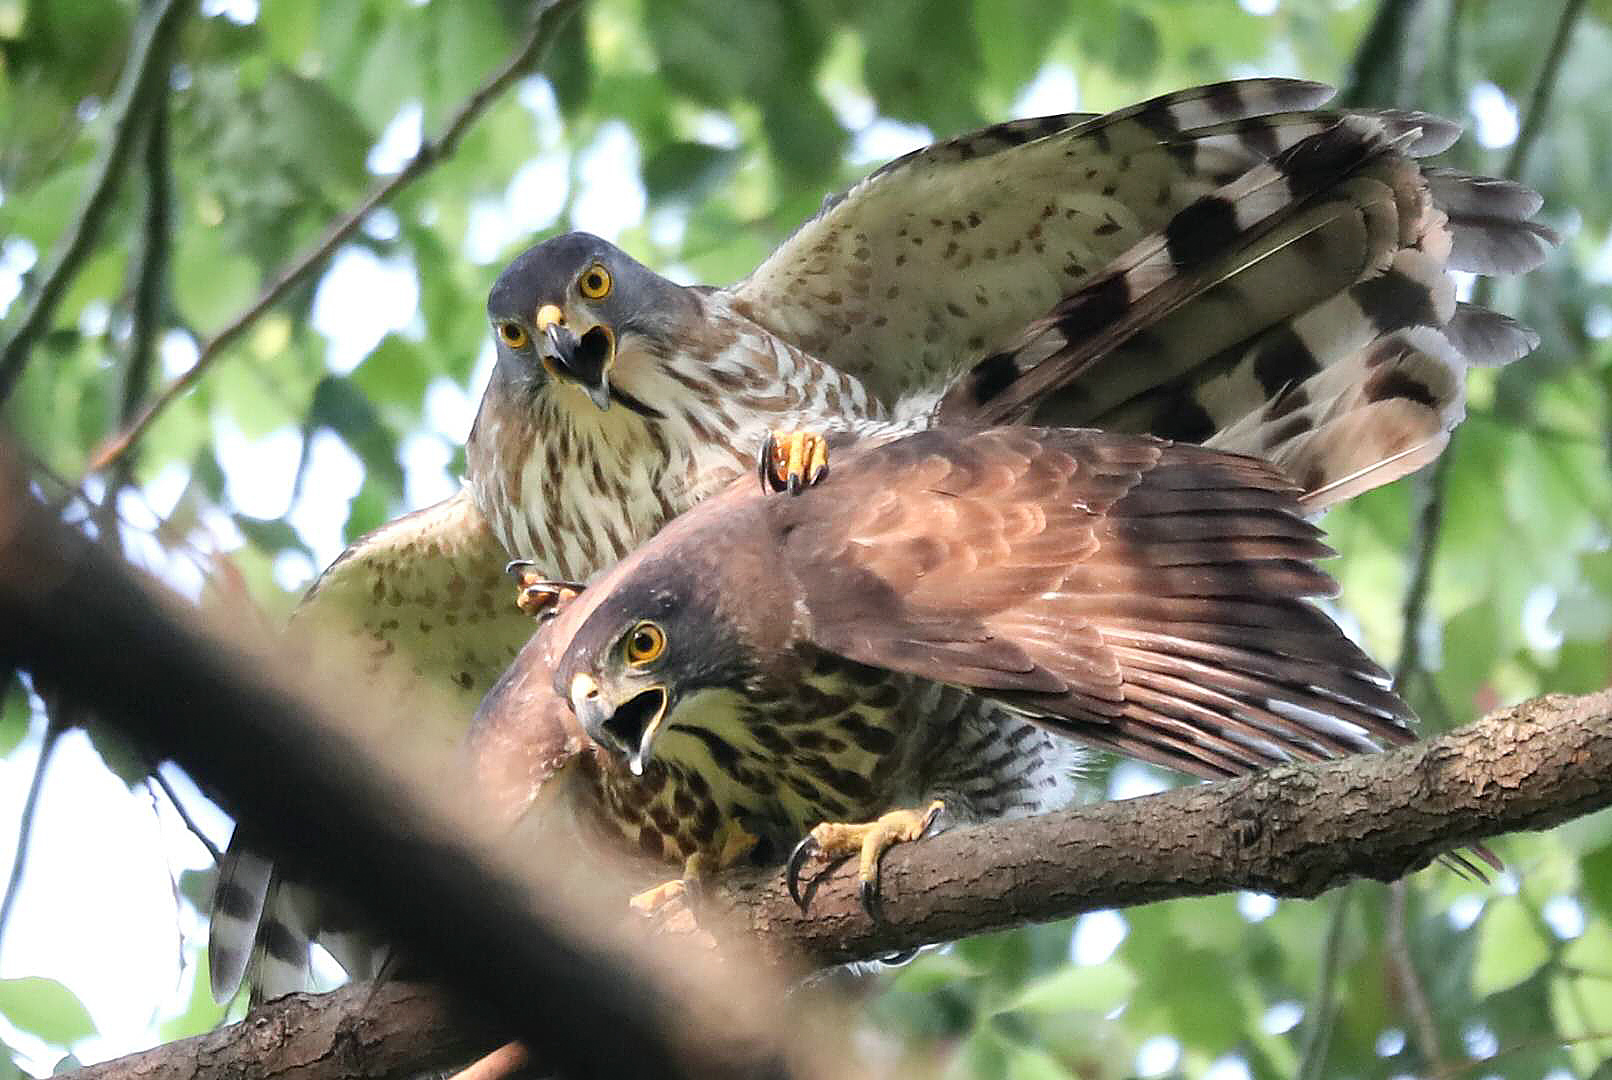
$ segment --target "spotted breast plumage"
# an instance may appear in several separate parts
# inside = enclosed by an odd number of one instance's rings
[[[634,549],[664,524],[750,468],[756,445],[771,432],[805,429],[884,439],[934,426],[1033,420],[1157,435],[1267,457],[1301,480],[1314,509],[1404,474],[1433,458],[1462,414],[1467,366],[1510,362],[1533,348],[1535,336],[1505,317],[1456,300],[1453,272],[1525,272],[1544,258],[1553,236],[1532,220],[1540,200],[1521,186],[1420,164],[1455,140],[1454,126],[1419,113],[1326,111],[1327,87],[1297,80],[1259,79],[1197,87],[1099,117],[1073,114],[1010,122],[938,143],[890,163],[823,207],[744,280],[724,289],[675,285],[597,237],[567,233],[519,256],[492,287],[488,308],[499,356],[468,444],[466,489],[420,518],[469,539],[455,551],[483,569],[522,557],[541,575],[582,583]],[[415,552],[403,560],[385,529],[333,566],[312,596],[406,670],[451,675],[468,703],[491,685],[526,625],[511,608],[472,627],[437,622],[436,590],[400,590],[401,603],[378,615],[372,596],[390,596],[393,574],[447,577],[446,564]]]
[[[564,723],[553,704],[566,701],[602,751],[584,765],[589,810],[633,850],[698,876],[726,866],[752,840],[777,860],[802,838],[832,854],[860,854],[870,904],[879,852],[940,822],[1023,815],[1064,806],[1073,796],[1078,741],[1209,779],[1237,775],[1280,761],[1320,759],[1410,740],[1409,712],[1388,687],[1388,677],[1308,599],[1335,590],[1313,561],[1328,554],[1297,484],[1260,460],[1156,439],[1078,429],[935,429],[843,455],[828,480],[797,498],[759,494],[746,484],[685,514],[560,611],[485,701],[472,727],[472,758],[486,778],[527,759],[520,742]],[[500,807],[516,817],[536,786]]]

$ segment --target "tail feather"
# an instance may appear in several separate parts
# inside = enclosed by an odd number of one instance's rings
[[[1529,219],[1541,206],[1540,196],[1514,183],[1418,164],[1413,158],[1447,149],[1459,133],[1455,125],[1418,113],[1388,111],[1370,114],[1293,113],[1218,121],[1170,136],[1175,144],[1191,146],[1192,172],[1260,148],[1272,156],[1201,197],[1080,286],[1008,349],[986,358],[941,397],[937,417],[985,422],[1021,419],[1152,434],[1265,457],[1286,468],[1309,489],[1308,507],[1319,508],[1398,477],[1434,459],[1464,412],[1465,371],[1471,366],[1509,363],[1537,346],[1537,335],[1502,315],[1456,301],[1452,270],[1513,274],[1537,267],[1557,240],[1553,231]]]

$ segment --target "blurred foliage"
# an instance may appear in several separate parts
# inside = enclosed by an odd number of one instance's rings
[[[750,0],[593,0],[556,40],[543,71],[495,103],[452,156],[402,192],[342,252],[403,270],[419,297],[395,324],[365,331],[396,295],[340,293],[360,348],[339,349],[314,325],[319,274],[302,283],[149,432],[117,508],[129,552],[184,588],[283,615],[330,546],[298,512],[333,499],[347,539],[406,509],[410,486],[441,490],[462,462],[463,408],[443,420],[431,400],[474,401],[486,343],[483,294],[501,262],[546,232],[599,221],[596,188],[614,200],[625,248],[680,279],[724,282],[742,275],[830,192],[912,144],[1020,112],[1029,87],[1078,86],[1078,108],[1101,110],[1193,83],[1252,73],[1288,73],[1366,88],[1374,105],[1412,105],[1484,125],[1450,155],[1462,168],[1503,172],[1563,6],[1471,0],[1390,0],[1393,31],[1356,58],[1379,7],[1365,0]],[[1486,888],[1431,870],[1410,881],[1400,934],[1387,887],[1355,885],[1349,906],[1229,897],[1165,904],[962,942],[877,979],[867,1009],[868,1044],[956,1077],[1291,1076],[1608,1076],[1612,1026],[1612,816],[1498,844],[1515,877]],[[1612,474],[1607,460],[1612,372],[1612,205],[1604,181],[1612,159],[1612,4],[1587,4],[1556,73],[1555,99],[1523,171],[1567,241],[1545,271],[1499,285],[1491,300],[1542,332],[1539,352],[1504,371],[1474,373],[1470,415],[1451,448],[1420,655],[1408,692],[1432,729],[1460,723],[1503,701],[1607,685],[1612,634]],[[209,0],[185,27],[170,89],[174,246],[162,323],[162,366],[170,376],[388,169],[400,167],[416,125],[430,136],[523,35],[530,5],[509,0],[356,0],[341,4]],[[0,0],[0,304],[30,282],[73,214],[111,119],[104,110],[138,13],[132,0]],[[2,416],[56,476],[76,485],[94,448],[116,425],[149,178],[137,165]],[[1403,606],[1426,478],[1384,489],[1328,517],[1345,611],[1377,655],[1392,660],[1404,643]],[[0,981],[0,1016],[61,1052],[91,1031],[88,1014],[59,983]],[[240,509],[254,478],[230,475],[278,438],[300,449],[290,505],[265,520]],[[188,943],[186,979],[151,1036],[168,1038],[215,1024],[199,942]],[[329,495],[316,448],[329,435],[361,465],[352,491]],[[0,711],[0,751],[13,752],[28,729],[29,702],[14,683]],[[1406,962],[1417,972],[1425,1018],[1392,973]],[[1335,1014],[1316,1016],[1323,981],[1335,990]]]

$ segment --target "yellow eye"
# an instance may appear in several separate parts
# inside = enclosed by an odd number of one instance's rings
[[[663,631],[655,624],[650,622],[642,622],[628,636],[625,646],[625,656],[628,663],[634,666],[640,666],[650,663],[660,656],[667,644]]]
[[[612,288],[612,279],[610,273],[601,264],[595,263],[579,279],[578,286],[581,293],[584,297],[595,300],[603,298],[609,294]]]
[[[528,336],[526,331],[519,323],[512,321],[504,321],[497,324],[497,332],[500,339],[511,348],[523,348],[528,342]]]

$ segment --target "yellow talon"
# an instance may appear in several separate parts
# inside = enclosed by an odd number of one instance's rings
[[[530,617],[541,618],[558,613],[564,606],[581,593],[583,586],[579,583],[549,580],[542,577],[531,562],[524,560],[514,560],[507,565],[506,571],[514,577],[517,585],[516,606],[524,614]]]
[[[672,879],[639,893],[630,898],[628,907],[646,917],[650,917],[660,912],[669,905],[684,898],[687,892],[687,885],[683,879]]]
[[[789,491],[792,495],[820,482],[828,474],[828,457],[826,437],[813,431],[773,432],[764,441],[758,463],[758,471],[764,491]]]
[[[786,883],[791,895],[804,911],[806,906],[799,889],[799,874],[806,860],[818,853],[830,859],[859,855],[859,896],[865,911],[874,921],[882,921],[879,887],[879,864],[884,852],[897,844],[921,839],[945,806],[938,799],[923,810],[907,809],[892,811],[871,822],[859,823],[821,823],[797,845],[789,860],[786,871]]]

